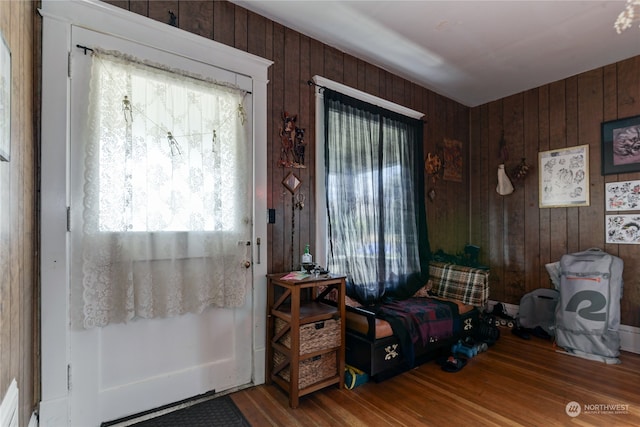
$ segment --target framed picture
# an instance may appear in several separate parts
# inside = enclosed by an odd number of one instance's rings
[[[604,122],[601,124],[602,136],[602,175],[637,172],[640,171],[640,115],[622,119]]]
[[[640,244],[640,214],[636,214],[632,215],[606,215],[606,243],[615,244]]]
[[[636,181],[613,182],[605,184],[605,203],[606,211],[631,211],[640,210],[640,180],[634,180]]]
[[[589,193],[589,145],[582,145],[573,147],[552,150],[539,153],[539,204],[540,208],[588,206],[590,202]]]
[[[0,33],[0,111],[0,161],[10,161],[11,136],[11,81],[11,55],[10,50],[3,35]]]

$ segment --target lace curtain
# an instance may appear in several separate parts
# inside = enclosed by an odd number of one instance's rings
[[[325,112],[325,158],[329,239],[328,267],[332,271],[347,274],[347,293],[364,304],[372,304],[384,298],[404,298],[412,295],[417,289],[425,284],[428,277],[428,262],[430,255],[424,201],[424,184],[422,134],[422,122],[324,88]]]
[[[236,307],[243,305],[251,271],[244,264],[250,257],[248,243],[251,235],[251,176],[252,150],[244,123],[243,91],[121,55],[96,51],[92,61],[88,131],[82,146],[84,162],[81,166],[81,190],[77,195],[82,201],[82,215],[73,218],[72,235],[77,229],[72,245],[75,263],[81,272],[79,280],[72,280],[71,303],[72,324],[84,329],[143,318],[174,316],[188,312],[199,313],[209,306]]]

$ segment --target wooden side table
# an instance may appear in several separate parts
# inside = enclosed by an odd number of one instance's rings
[[[287,273],[267,275],[267,341],[266,380],[268,384],[274,382],[288,393],[290,407],[297,408],[300,397],[337,383],[340,388],[344,387],[345,347],[345,277],[334,275],[311,276],[298,280],[286,280]],[[337,291],[336,304],[332,305],[320,301],[318,297],[320,289]]]

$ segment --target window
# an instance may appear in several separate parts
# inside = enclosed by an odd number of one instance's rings
[[[72,175],[79,178],[71,197],[82,201],[82,214],[74,216],[76,223],[72,226],[74,262],[82,264],[74,269],[81,277],[72,281],[72,323],[85,328],[132,320],[137,317],[150,318],[200,312],[209,306],[237,307],[242,305],[251,274],[245,263],[251,256],[246,242],[251,241],[252,181],[252,152],[244,105],[252,97],[243,90],[158,64],[145,62],[128,55],[96,49],[92,59],[86,139],[71,144],[83,162]]]
[[[348,293],[364,303],[375,302],[384,297],[396,297],[409,296],[424,283],[428,269],[429,250],[423,196],[422,141],[422,122],[398,114],[329,89],[324,89],[324,158],[327,226],[327,265],[330,270],[348,275]]]
[[[248,149],[243,142],[243,129],[237,116],[242,114],[244,92],[230,89],[185,76],[130,62],[120,58],[100,55],[95,58],[97,70],[95,86],[97,107],[94,111],[98,145],[97,151],[86,158],[94,165],[98,183],[98,230],[111,232],[216,231],[232,230],[243,216],[245,209],[233,188],[243,189],[243,176]]]

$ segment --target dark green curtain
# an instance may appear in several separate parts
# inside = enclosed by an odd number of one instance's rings
[[[326,191],[329,238],[328,268],[333,272],[347,274],[347,294],[365,304],[373,304],[385,299],[402,299],[410,296],[427,281],[430,252],[427,229],[424,198],[423,139],[423,122],[407,117],[328,89],[324,89],[325,115],[325,147]]]

